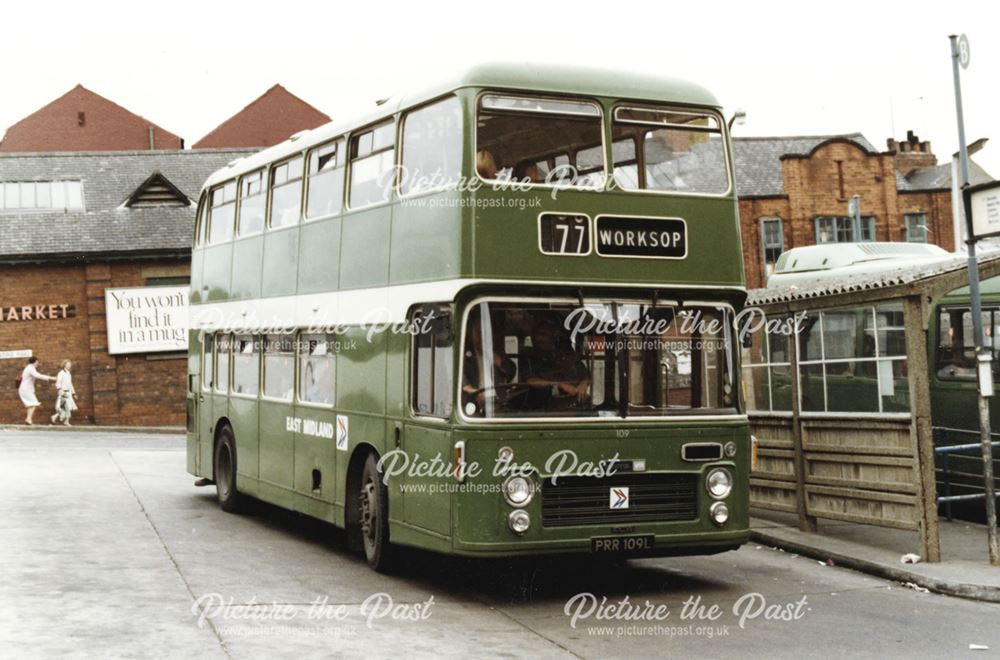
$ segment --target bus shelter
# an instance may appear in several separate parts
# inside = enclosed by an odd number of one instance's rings
[[[750,291],[743,329],[743,385],[753,431],[758,441],[758,460],[751,477],[751,507],[797,514],[800,530],[815,531],[817,518],[829,519],[918,531],[925,561],[941,561],[930,396],[928,331],[936,304],[948,293],[968,285],[967,258],[957,257],[844,278],[833,275],[814,283]],[[1000,276],[1000,253],[992,253],[978,258],[980,280]]]

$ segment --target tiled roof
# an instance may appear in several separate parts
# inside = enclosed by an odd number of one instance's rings
[[[330,117],[321,112],[280,85],[276,84],[236,114],[228,119],[191,146],[195,149],[216,148],[268,147],[282,142],[292,135],[303,130],[312,129],[330,122]]]
[[[855,143],[869,153],[876,153],[875,148],[859,133],[842,135],[747,138],[734,138],[733,143],[737,190],[738,197],[751,197],[785,195],[781,165],[782,156],[797,155],[805,156],[822,143],[832,140],[845,139]]]
[[[150,149],[183,149],[183,142],[181,138],[82,86],[78,85],[67,93],[9,127],[0,144],[0,152],[16,153],[21,152],[97,151]]]
[[[951,163],[946,163],[937,166],[918,169],[904,177],[897,172],[897,188],[901,191],[932,190],[951,190]],[[969,165],[969,174],[972,185],[992,181],[992,177],[976,163],[970,160]]]
[[[49,181],[67,180],[82,181],[84,209],[79,211],[0,211],[0,259],[21,259],[71,255],[85,256],[106,253],[182,251],[190,249],[196,205],[125,208],[124,203],[154,172],[158,172],[193,201],[197,200],[203,183],[211,173],[234,159],[248,155],[254,150],[229,150],[0,154],[0,182]]]

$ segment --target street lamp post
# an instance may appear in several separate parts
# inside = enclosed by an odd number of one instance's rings
[[[972,317],[978,369],[978,403],[981,445],[984,468],[984,485],[990,564],[1000,565],[1000,542],[997,535],[996,504],[994,483],[989,402],[988,397],[993,395],[992,366],[992,350],[986,350],[983,332],[978,268],[976,256],[976,238],[973,228],[971,208],[965,207],[967,236],[968,271]],[[963,191],[970,186],[968,158],[964,127],[959,68],[960,63],[963,68],[968,67],[970,52],[966,36],[949,35],[950,38],[959,140],[959,161],[961,176],[961,187]]]

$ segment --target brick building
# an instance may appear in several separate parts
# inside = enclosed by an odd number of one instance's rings
[[[189,282],[190,249],[194,209],[201,186],[210,173],[250,150],[176,150],[170,151],[0,154],[0,351],[0,380],[9,384],[0,391],[0,423],[19,423],[25,416],[13,382],[25,364],[27,352],[39,358],[42,373],[54,375],[61,360],[72,359],[79,406],[75,421],[82,423],[137,425],[179,425],[184,423],[185,351],[110,354],[105,289],[183,285]],[[54,387],[41,382],[37,389],[43,407],[35,421],[45,423],[55,401]]]
[[[879,152],[860,134],[803,137],[735,138],[734,156],[747,284],[748,288],[762,287],[779,254],[789,248],[826,242],[881,241],[914,241],[935,243],[948,251],[954,249],[951,192],[951,162],[939,166],[928,142],[922,142],[910,132],[904,141],[887,140],[887,151]],[[848,201],[857,194],[861,196],[861,224],[847,216]],[[992,179],[980,167],[971,162],[970,175],[974,184]]]
[[[17,152],[88,151],[166,149],[182,149],[185,145],[181,138],[78,84],[67,93],[8,128],[0,144],[0,152],[12,153]]]
[[[268,147],[282,142],[295,133],[315,128],[331,121],[330,117],[289,92],[281,84],[276,84],[240,111],[217,127],[193,145],[193,149],[220,148]]]

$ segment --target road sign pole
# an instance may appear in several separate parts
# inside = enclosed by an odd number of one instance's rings
[[[976,256],[976,240],[973,230],[971,209],[967,205],[965,209],[967,237],[968,271],[973,325],[979,380],[978,405],[984,477],[984,488],[990,564],[1000,565],[1000,541],[997,530],[995,486],[993,474],[993,464],[989,402],[988,397],[992,395],[992,346],[987,350],[983,333],[978,267]],[[960,167],[961,180],[960,187],[963,191],[970,185],[968,154],[965,136],[959,67],[967,68],[969,61],[969,45],[966,36],[950,35],[957,120],[959,137]]]

